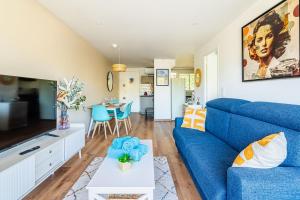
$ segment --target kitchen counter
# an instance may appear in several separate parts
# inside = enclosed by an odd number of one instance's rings
[[[154,97],[154,95],[140,95],[140,97]]]

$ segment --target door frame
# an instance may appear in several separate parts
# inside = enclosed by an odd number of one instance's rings
[[[210,51],[204,55],[203,60],[204,58],[204,75],[205,73],[204,78],[204,84],[205,82],[204,91],[204,102],[206,105],[207,101],[207,97],[208,83],[207,85],[208,77],[207,62],[207,58],[210,54],[215,53],[216,53],[217,57],[217,95],[219,98],[220,94],[220,87],[219,87],[220,85],[219,76],[220,78],[219,73],[219,49],[217,48],[215,49]]]

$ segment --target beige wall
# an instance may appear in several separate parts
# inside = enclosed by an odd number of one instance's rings
[[[46,9],[34,0],[0,0],[0,74],[32,77],[57,80],[65,77],[68,78],[77,77],[85,83],[85,93],[87,97],[87,106],[98,102],[109,96],[118,96],[118,75],[114,73],[115,81],[113,92],[109,93],[106,88],[106,74],[111,68],[111,62],[107,59],[80,36],[74,32]],[[89,113],[80,111],[75,113],[71,111],[71,118],[72,122],[83,122],[87,123],[89,120]]]

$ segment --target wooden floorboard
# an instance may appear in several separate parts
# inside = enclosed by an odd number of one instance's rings
[[[133,114],[132,119],[133,129],[130,133],[130,135],[136,136],[142,139],[153,139],[154,156],[166,156],[168,160],[173,179],[176,187],[177,194],[180,200],[197,200],[201,199],[187,170],[177,151],[172,135],[172,130],[174,125],[173,122],[155,122],[150,119],[147,120],[142,116],[138,114]],[[108,139],[104,140],[104,133],[102,132],[96,135],[93,139],[89,138],[87,139],[85,147],[82,152],[82,157],[80,160],[77,155],[67,162],[50,177],[41,184],[24,199],[28,200],[59,200],[63,198],[71,187],[76,181],[78,179],[82,172],[95,157],[101,156],[105,156],[108,147],[114,137],[108,134]],[[125,130],[121,127],[121,135],[125,135]]]

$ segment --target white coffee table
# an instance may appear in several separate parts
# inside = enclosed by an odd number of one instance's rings
[[[93,177],[87,186],[89,196],[89,200],[104,200],[103,194],[143,194],[142,200],[143,199],[153,200],[153,191],[155,187],[154,175],[153,152],[152,144],[152,140],[141,140],[141,144],[146,144],[148,147],[148,153],[142,157],[142,158],[139,162],[135,162],[132,166],[128,171],[122,172],[119,168],[117,160],[106,157]]]

